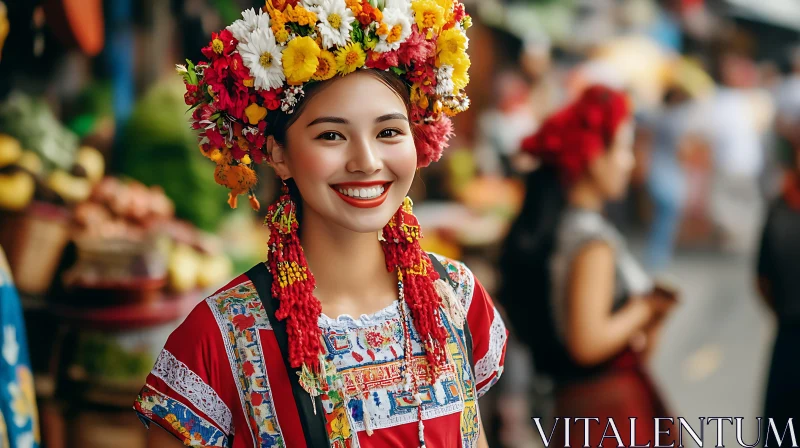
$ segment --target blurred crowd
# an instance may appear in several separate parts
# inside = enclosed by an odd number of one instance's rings
[[[465,3],[475,25],[469,31],[471,109],[454,120],[455,136],[442,161],[421,174],[411,191],[425,232],[424,249],[466,261],[493,297],[501,295],[503,276],[499,269],[503,244],[524,203],[528,175],[540,168],[540,161],[524,155],[523,144],[555,112],[580,97],[588,85],[603,85],[628,94],[633,113],[631,184],[622,197],[606,204],[604,216],[626,238],[631,254],[650,275],[682,290],[682,306],[697,313],[705,291],[723,290],[727,278],[741,280],[751,289],[736,291],[761,312],[755,278],[768,276],[756,263],[769,206],[783,194],[800,146],[800,4],[791,1],[699,0],[476,0]],[[32,366],[45,446],[123,446],[100,441],[126,436],[134,448],[143,439],[134,416],[119,403],[130,403],[131,385],[140,385],[167,333],[188,306],[176,305],[165,314],[132,307],[140,298],[117,300],[127,314],[85,314],[83,304],[52,296],[65,290],[59,279],[81,277],[65,260],[93,269],[79,274],[100,277],[115,249],[91,241],[112,231],[132,237],[144,233],[148,205],[171,225],[165,259],[154,262],[149,250],[164,254],[162,242],[129,241],[122,250],[145,274],[163,273],[149,292],[165,290],[187,304],[220,281],[201,277],[202,263],[216,263],[224,273],[242,269],[263,256],[263,229],[248,210],[225,211],[223,190],[213,183],[187,124],[180,83],[173,66],[186,58],[194,60],[209,36],[243,9],[263,2],[224,0],[116,1],[60,2],[65,20],[45,22],[41,2],[1,1],[0,42],[5,41],[0,66],[0,133],[11,135],[43,161],[45,180],[26,183],[18,173],[32,158],[0,141],[0,209],[9,209],[0,216],[0,243],[9,246],[24,239],[7,229],[21,227],[19,192],[25,187],[33,204],[49,203],[77,210],[70,227],[91,228],[76,245],[62,228],[29,231],[39,236],[59,233],[56,254],[43,288],[18,283],[24,315],[5,325],[28,326]],[[538,372],[530,346],[514,338],[514,326],[502,381],[480,404],[492,421],[490,446],[526,447],[541,446],[531,416],[552,417],[556,379]],[[697,325],[727,325],[708,308],[694,321],[677,311],[668,319],[661,347],[670,346],[649,364],[655,370],[684,357],[696,371],[717,369],[715,346],[681,345]],[[762,367],[736,378],[757,392],[744,398],[747,413],[762,413],[768,359],[760,357]],[[77,154],[62,165],[52,154],[89,152],[121,180],[88,178]],[[100,352],[107,356],[145,355],[131,360],[125,373],[91,370],[103,361],[88,359]],[[664,398],[680,416],[691,404],[672,394],[682,383],[664,384]],[[5,248],[13,271],[32,244]],[[749,316],[760,331],[773,332],[774,322],[765,313]],[[119,214],[97,216],[99,196],[116,203]],[[40,123],[58,119],[58,133],[40,141],[31,137],[56,127]],[[262,203],[270,203],[278,183],[261,185]],[[75,341],[89,341],[79,354],[67,353]],[[97,349],[98,340],[115,340],[113,348]],[[110,186],[134,193],[102,195]],[[111,384],[99,393],[84,385]],[[766,344],[740,349],[762,352]],[[147,203],[150,194],[162,208]],[[35,404],[25,411],[37,417]],[[69,17],[70,7],[83,13]],[[38,423],[25,427],[38,433]],[[120,182],[135,182],[128,190]]]

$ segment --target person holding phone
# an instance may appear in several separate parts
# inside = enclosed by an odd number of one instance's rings
[[[598,85],[587,88],[578,99],[548,119],[537,132],[523,142],[523,152],[536,158],[540,166],[527,177],[527,192],[523,207],[508,236],[501,262],[503,281],[500,298],[519,339],[531,347],[536,371],[552,378],[555,384],[555,415],[563,417],[613,417],[624,440],[630,445],[629,417],[637,417],[637,444],[655,439],[653,417],[668,417],[659,394],[642,367],[645,353],[651,352],[662,323],[676,302],[677,295],[665,285],[655,285],[631,254],[623,237],[602,214],[606,203],[624,196],[634,164],[632,145],[634,127],[630,102],[623,93]],[[571,431],[571,446],[583,446],[583,430]],[[590,444],[597,447],[605,424],[590,433]],[[616,447],[616,441],[607,438],[604,443]],[[563,440],[564,435],[557,432],[554,440]]]

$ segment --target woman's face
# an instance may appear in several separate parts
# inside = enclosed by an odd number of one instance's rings
[[[635,161],[633,150],[634,134],[635,127],[632,120],[628,120],[620,125],[610,148],[603,154],[592,161],[589,167],[589,173],[595,184],[605,198],[611,200],[619,199],[624,196],[629,184],[631,173],[634,167]]]
[[[414,141],[404,102],[394,91],[377,78],[367,73],[353,73],[337,80],[315,93],[297,119],[286,131],[286,148],[274,145],[272,153],[274,167],[281,178],[293,178],[303,198],[305,220],[315,217],[355,232],[375,232],[384,227],[400,206],[412,183],[417,159]]]

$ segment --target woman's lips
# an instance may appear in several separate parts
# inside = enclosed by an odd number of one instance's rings
[[[373,182],[360,182],[346,183],[331,185],[331,187],[341,199],[350,205],[359,208],[373,208],[382,205],[385,201],[388,195],[392,182],[378,181]],[[365,197],[359,197],[363,192]],[[357,191],[359,196],[355,196]],[[383,189],[382,193],[379,189]]]

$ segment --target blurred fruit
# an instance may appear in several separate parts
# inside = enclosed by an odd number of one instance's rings
[[[19,141],[8,135],[4,134],[0,134],[0,168],[16,162],[22,154],[22,148]]]
[[[0,208],[15,211],[23,209],[28,206],[33,198],[35,190],[35,181],[32,175],[22,170],[17,170],[8,174],[0,174]]]
[[[76,160],[76,164],[82,167],[86,172],[88,179],[94,185],[102,179],[105,171],[105,161],[102,154],[94,148],[88,146],[84,146],[79,149]]]
[[[177,244],[174,248],[170,256],[168,267],[168,282],[170,289],[176,292],[186,292],[196,288],[198,281],[198,275],[201,269],[201,257],[189,246],[181,244]]]
[[[231,260],[226,255],[201,255],[201,265],[198,273],[197,282],[198,288],[220,287],[230,277],[233,267]]]
[[[55,169],[50,175],[47,180],[47,185],[64,199],[68,202],[76,203],[84,201],[90,196],[92,187],[88,179],[78,177],[59,169]]]
[[[41,175],[43,171],[43,164],[41,160],[37,154],[31,151],[22,151],[21,157],[17,160],[16,164],[32,173],[37,176]]]

